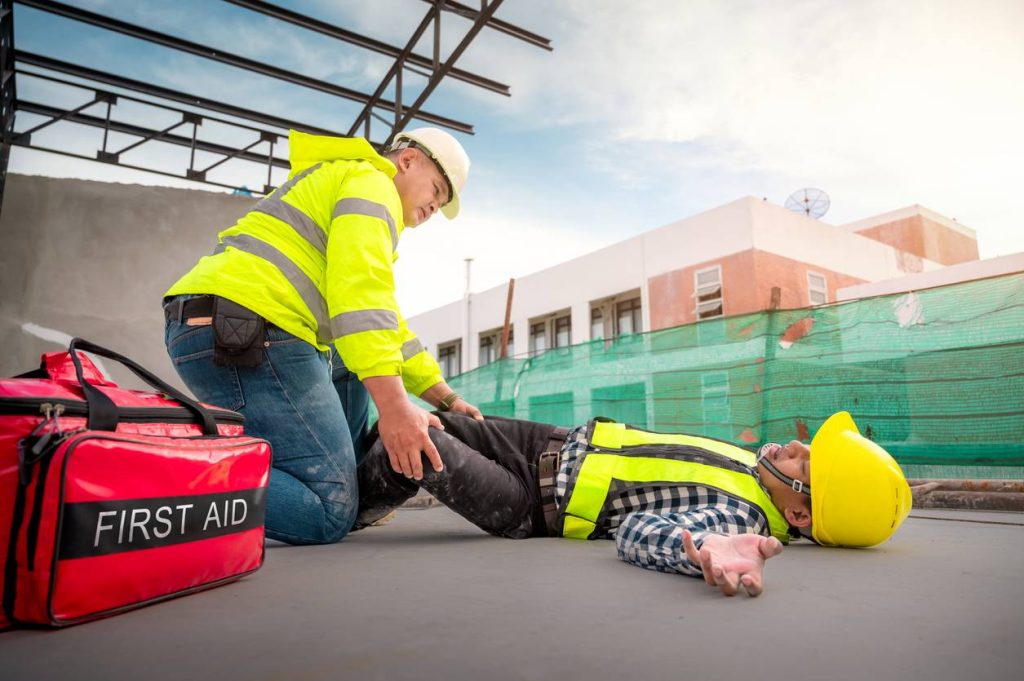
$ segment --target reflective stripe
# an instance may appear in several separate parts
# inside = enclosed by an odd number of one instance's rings
[[[697,436],[678,434],[657,433],[653,440],[650,432],[628,428],[626,424],[611,422],[597,422],[594,427],[593,437],[601,441],[601,447],[608,449],[619,449],[651,443],[688,446],[706,449],[738,461],[749,467],[756,465],[756,456],[751,452],[727,443]]]
[[[381,309],[372,309],[370,310],[362,310],[340,313],[331,319],[331,328],[334,338],[338,338],[348,335],[365,331],[384,330],[399,330],[397,314],[393,311]]]
[[[300,181],[308,175],[321,167],[322,163],[318,163],[302,171],[287,181],[275,190],[270,196],[280,199],[285,195]]]
[[[398,241],[398,233],[395,223],[386,207],[382,204],[359,198],[350,197],[339,200],[334,209],[333,218],[337,218],[343,215],[360,215],[377,218],[385,221],[389,229],[393,247],[393,252],[397,249]]]
[[[274,198],[261,200],[251,211],[262,213],[277,218],[289,226],[315,248],[321,255],[326,256],[326,244],[327,240],[325,232],[314,220],[297,208],[282,200]]]
[[[607,421],[591,421],[588,425],[588,444],[568,482],[565,505],[560,514],[563,537],[590,538],[606,519],[611,505],[624,486],[665,485],[703,485],[745,502],[766,519],[770,533],[783,543],[789,542],[788,523],[754,473],[756,458],[753,453],[730,444],[701,437],[650,432]]]
[[[403,344],[402,349],[403,360],[407,361],[408,360],[420,352],[424,351],[424,347],[417,337]]]
[[[218,249],[222,250],[228,246],[264,259],[276,267],[295,289],[314,317],[317,324],[317,339],[326,345],[331,339],[324,334],[328,327],[327,320],[327,304],[315,283],[294,263],[280,251],[271,245],[250,235],[240,234],[224,237]]]
[[[315,221],[299,209],[284,201],[283,197],[300,181],[308,175],[319,168],[322,164],[316,164],[298,174],[283,184],[274,193],[258,202],[252,211],[262,213],[277,218],[291,227],[323,255],[326,256],[326,233]]]

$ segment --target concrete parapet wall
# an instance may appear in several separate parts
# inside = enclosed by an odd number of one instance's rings
[[[63,336],[80,336],[133,358],[174,385],[182,386],[164,350],[161,296],[170,285],[216,245],[216,233],[234,223],[257,199],[205,191],[17,175],[7,175],[0,221],[0,374],[7,377],[36,367],[41,353],[64,348]],[[104,364],[117,381],[136,387],[140,385],[131,374],[108,361]]]

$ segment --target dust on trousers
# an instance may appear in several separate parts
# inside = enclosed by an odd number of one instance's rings
[[[430,428],[428,432],[443,461],[444,470],[436,473],[425,459],[423,480],[414,481],[393,470],[375,426],[369,440],[372,444],[358,470],[360,498],[359,512],[354,529],[365,527],[415,495],[421,487],[451,509],[485,531],[498,536],[517,539],[548,534],[541,505],[537,469],[538,459],[558,429],[553,425],[494,417],[479,421],[460,414],[438,413],[445,430]]]

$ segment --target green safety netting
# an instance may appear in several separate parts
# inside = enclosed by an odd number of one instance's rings
[[[1024,273],[942,287],[803,309],[770,311],[716,319],[662,330],[548,350],[539,356],[508,358],[449,379],[451,386],[487,413],[570,426],[600,415],[656,431],[697,433],[752,447],[767,441],[808,440],[825,419],[838,409],[850,411],[864,434],[890,450],[911,477],[1024,477]]]

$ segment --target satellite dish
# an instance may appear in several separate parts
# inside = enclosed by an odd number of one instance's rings
[[[830,207],[830,200],[827,194],[823,190],[812,188],[805,188],[795,192],[788,197],[784,205],[785,208],[794,212],[802,213],[812,218],[816,219],[820,218],[826,214]]]

